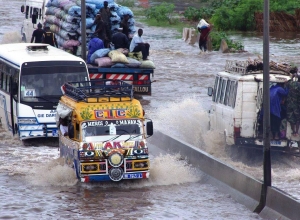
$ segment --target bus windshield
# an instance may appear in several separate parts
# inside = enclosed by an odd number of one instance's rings
[[[84,81],[88,80],[88,74],[85,66],[83,65],[79,66],[78,67],[78,62],[73,62],[77,64],[77,65],[71,66],[55,65],[55,63],[51,66],[34,66],[30,67],[22,68],[21,72],[20,85],[21,98],[21,102],[45,102],[49,101],[49,98],[60,98],[62,94],[61,90],[61,86],[66,82],[77,81]]]

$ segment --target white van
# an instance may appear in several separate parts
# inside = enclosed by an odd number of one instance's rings
[[[227,145],[258,145],[263,146],[263,127],[261,114],[263,103],[263,77],[262,64],[260,70],[256,69],[252,71],[246,70],[249,66],[248,61],[226,61],[225,71],[218,73],[215,78],[214,88],[210,87],[208,89],[208,95],[212,96],[212,104],[209,113],[211,130],[216,130],[223,134]],[[281,123],[284,130],[282,132],[284,135],[278,140],[271,139],[271,146],[278,147],[297,147],[300,140],[300,138],[292,136],[290,124],[284,118]],[[283,83],[291,79],[290,74],[283,71],[270,69],[270,83]]]
[[[21,33],[22,41],[31,43],[30,42],[32,35],[33,31],[38,28],[37,27],[38,22],[39,23],[43,24],[44,22],[46,7],[45,8],[46,0],[25,0],[25,4],[21,6],[21,11],[24,15],[24,18],[23,23],[21,29]]]

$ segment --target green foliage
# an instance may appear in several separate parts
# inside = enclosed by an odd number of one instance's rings
[[[270,10],[273,11],[283,11],[290,14],[294,14],[295,13],[295,9],[299,8],[300,2],[299,0],[291,0],[287,1],[281,0],[273,0],[270,4]]]
[[[254,30],[255,26],[255,22],[254,17],[255,12],[262,11],[263,7],[263,0],[241,0],[235,7],[223,6],[215,10],[215,12],[210,21],[213,23],[215,28],[219,30],[236,30],[249,31]]]
[[[117,0],[117,3],[123,6],[130,7],[134,7],[135,3],[135,0]]]
[[[212,41],[212,46],[213,50],[219,50],[219,49],[221,45],[221,40],[223,39],[225,40],[227,44],[229,49],[237,51],[241,51],[244,50],[244,45],[239,41],[234,41],[230,39],[229,38],[224,32],[219,32],[213,31],[210,33],[211,43]]]
[[[197,9],[192,7],[188,7],[184,12],[183,16],[189,20],[194,21],[199,21],[201,18],[206,19],[210,18],[212,16],[213,10],[210,8],[203,8]]]
[[[164,2],[156,6],[150,7],[150,8],[146,10],[146,17],[149,19],[155,19],[158,23],[168,21],[171,25],[174,21],[173,17],[175,6],[176,5],[169,3]]]
[[[232,30],[251,31],[255,29],[255,17],[254,19],[255,12],[263,12],[264,0],[212,0],[208,6],[198,9],[191,7],[187,8],[184,13],[184,16],[189,20],[195,21],[203,18],[210,21],[214,26],[215,29],[225,31]],[[295,14],[295,9],[299,8],[300,0],[273,0],[269,2],[270,6],[270,11],[275,12],[282,11],[291,14]]]

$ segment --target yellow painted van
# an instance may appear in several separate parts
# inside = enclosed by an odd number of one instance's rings
[[[133,86],[120,80],[102,80],[100,81],[71,82],[65,83],[62,87],[63,94],[57,107],[57,113],[56,120],[61,129],[59,133],[59,140],[60,156],[64,158],[66,163],[74,168],[77,176],[82,182],[101,181],[119,181],[125,179],[141,179],[149,177],[149,172],[150,164],[146,139],[153,135],[153,125],[152,120],[145,118],[143,108],[139,101],[133,98]]]

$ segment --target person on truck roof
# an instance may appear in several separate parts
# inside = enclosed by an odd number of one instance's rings
[[[101,13],[102,19],[105,25],[106,33],[108,40],[109,42],[111,39],[111,25],[110,18],[114,16],[112,14],[109,7],[108,6],[108,2],[106,1],[103,2],[104,6],[104,7],[99,10],[100,15]]]
[[[96,24],[96,29],[94,33],[95,37],[96,36],[103,41],[105,47],[108,47],[109,41],[109,40],[107,36],[106,24],[104,22],[100,13],[99,12],[96,16],[96,17],[94,21],[95,26]]]
[[[116,49],[121,48],[127,48],[128,50],[128,40],[127,36],[123,33],[122,32],[123,28],[118,28],[118,32],[114,33],[112,37],[111,41],[114,45],[115,50]]]
[[[38,23],[37,27],[39,28],[35,30],[34,30],[32,35],[31,42],[32,44],[34,40],[35,43],[42,43],[43,36],[45,32],[42,28],[42,24],[40,23]]]
[[[130,37],[129,30],[129,23],[128,25],[129,15],[127,14],[126,13],[123,17],[123,18],[120,24],[120,28],[124,28],[122,29],[122,33],[124,33],[127,37],[129,40],[130,41],[132,37]]]
[[[148,42],[147,44],[142,37],[143,33],[143,29],[138,29],[138,34],[135,35],[132,39],[130,45],[130,52],[139,52],[141,51],[143,56],[143,60],[147,60],[147,58],[149,55],[149,50],[150,46]]]

